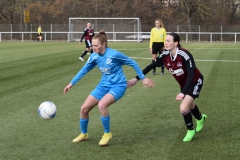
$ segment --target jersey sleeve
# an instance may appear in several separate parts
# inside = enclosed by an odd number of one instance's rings
[[[144,76],[145,75],[154,68],[157,67],[159,67],[163,65],[163,57],[162,56],[158,56],[160,57],[156,57],[158,58],[153,62],[144,68],[142,72],[143,72]],[[138,80],[140,79],[139,76],[134,77]]]
[[[94,59],[93,60],[93,56],[91,55],[88,60],[82,68],[71,81],[70,84],[74,85],[87,73],[91,70],[97,65]]]
[[[183,57],[182,56],[184,64],[187,72],[188,74],[188,76],[185,84],[183,88],[182,89],[181,93],[186,94],[186,93],[190,86],[194,78],[194,75],[196,67],[193,57],[190,53],[189,55],[188,53],[189,59],[186,59]]]
[[[150,41],[149,48],[152,48],[153,38],[153,27],[151,30],[150,37]]]
[[[116,56],[116,57],[121,64],[123,65],[127,65],[133,67],[133,68],[139,77],[139,79],[144,79],[145,77],[141,69],[137,63],[137,62],[123,54],[123,53],[118,52]]]
[[[85,29],[83,34],[80,40],[81,43],[86,34],[87,30]]]
[[[165,47],[165,42],[167,34],[165,27],[164,30],[164,42],[163,40],[164,44],[164,49]]]

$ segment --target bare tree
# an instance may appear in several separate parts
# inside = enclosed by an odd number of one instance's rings
[[[197,20],[198,22],[200,21],[204,21],[205,19],[205,17],[211,18],[213,14],[213,7],[209,6],[207,2],[207,0],[181,0],[180,3],[178,11],[180,11],[180,14],[178,14],[183,16],[182,22],[186,17],[186,22],[188,26],[188,31],[192,31],[191,27],[192,25],[192,20],[193,18]]]
[[[192,26],[197,24],[208,25],[216,24],[220,25],[229,24],[240,24],[239,0],[162,0],[87,0],[17,0],[0,0],[0,23],[23,24],[23,13],[24,9],[28,9],[30,12],[30,24],[64,24],[68,23],[69,17],[140,17],[142,24],[142,30],[147,31],[154,26],[154,19],[159,18],[163,20],[164,24],[172,25],[181,24],[186,24],[188,27],[188,31],[192,31]]]
[[[14,14],[17,8],[16,6],[19,1],[20,0],[1,0],[0,3],[0,16],[3,22],[8,23],[9,23],[13,24],[14,22]]]

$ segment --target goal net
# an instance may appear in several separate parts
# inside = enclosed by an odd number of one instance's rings
[[[95,34],[99,32],[100,30],[104,30],[107,35],[108,41],[135,41],[139,42],[142,41],[141,30],[141,26],[140,19],[138,18],[69,18],[69,32],[68,41],[79,41],[82,36],[83,32],[86,27],[87,23],[91,23],[93,28],[95,32]]]

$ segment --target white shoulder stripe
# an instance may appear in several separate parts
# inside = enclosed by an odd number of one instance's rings
[[[187,53],[181,50],[179,50],[178,54],[184,57],[185,60],[189,60],[190,58]]]
[[[162,54],[167,55],[171,52],[168,51],[163,51]]]
[[[169,55],[171,53],[168,51],[164,51],[158,56],[161,57],[164,55]]]

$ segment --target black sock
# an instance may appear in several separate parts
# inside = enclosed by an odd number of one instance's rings
[[[82,58],[89,52],[85,50],[82,54],[81,56]]]
[[[202,116],[202,115],[199,110],[196,104],[194,108],[195,109],[190,110],[192,114],[197,120],[201,120]]]
[[[190,111],[189,110],[182,113],[182,115],[183,115],[186,126],[188,129],[189,130],[193,130],[194,129],[193,126],[192,116]]]
[[[161,68],[161,72],[164,73],[164,65],[162,65]]]
[[[156,67],[153,68],[153,73],[157,72],[156,71]],[[154,60],[152,60],[152,63],[156,61]]]

